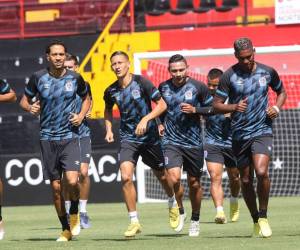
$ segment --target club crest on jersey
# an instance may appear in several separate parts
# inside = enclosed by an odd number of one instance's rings
[[[165,91],[163,94],[164,97],[171,97],[171,92],[169,91]]]
[[[73,91],[73,85],[71,80],[67,80],[65,86],[65,91],[69,92],[72,91]]]
[[[49,83],[45,83],[44,85],[44,89],[49,89],[50,88],[50,84]]]
[[[238,78],[236,81],[237,86],[238,85],[242,85],[244,82],[242,78]]]
[[[193,94],[191,90],[187,91],[185,93],[185,100],[192,100]]]
[[[132,90],[132,92],[131,93],[134,99],[137,99],[141,97],[141,94],[139,90]]]
[[[267,81],[266,78],[266,76],[265,78],[264,76],[260,78],[259,81],[260,86],[263,86],[261,87],[266,86]]]

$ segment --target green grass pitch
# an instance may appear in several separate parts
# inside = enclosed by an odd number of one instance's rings
[[[240,198],[241,210],[240,220],[236,223],[228,223],[224,225],[217,225],[213,222],[215,211],[211,200],[203,200],[202,205],[200,223],[200,236],[195,238],[188,237],[189,218],[191,211],[189,202],[185,201],[185,207],[188,217],[184,229],[180,234],[176,234],[169,228],[167,203],[145,204],[138,204],[139,216],[143,229],[142,233],[133,239],[128,240],[123,237],[123,233],[128,224],[127,212],[123,203],[109,204],[88,204],[88,209],[92,222],[92,228],[83,230],[79,236],[71,242],[63,243],[54,242],[60,232],[60,226],[53,206],[3,207],[3,213],[6,234],[4,240],[0,241],[0,250],[13,249],[82,249],[122,249],[126,250],[143,249],[165,249],[169,250],[182,249],[268,249],[276,250],[281,249],[300,249],[300,197],[289,197],[285,198],[271,198],[269,205],[269,219],[273,232],[272,237],[268,239],[256,238],[251,238],[252,228],[252,222],[244,201]],[[225,202],[224,206],[227,216],[229,204]]]

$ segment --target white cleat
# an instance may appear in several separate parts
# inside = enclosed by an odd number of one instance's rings
[[[195,221],[191,220],[189,231],[189,236],[191,237],[195,237],[199,236],[200,228],[200,226],[199,221]]]
[[[5,232],[4,231],[4,225],[3,221],[0,221],[0,239],[1,241],[4,237]]]

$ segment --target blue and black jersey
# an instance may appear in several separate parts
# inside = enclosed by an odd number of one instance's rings
[[[230,117],[225,117],[225,115],[221,114],[215,114],[217,115],[213,115],[205,117],[206,121],[205,138],[205,143],[223,147],[230,147],[231,149],[232,144],[231,139],[232,141],[231,125],[231,121]]]
[[[268,88],[271,87],[275,92],[279,93],[282,89],[283,85],[276,71],[270,67],[256,62],[256,68],[253,72],[249,73],[242,71],[238,64],[234,65],[225,72],[220,79],[220,83],[215,95],[224,100],[228,98],[229,100],[229,104],[236,104],[243,99],[247,98],[248,106],[246,112],[235,112],[231,114],[232,121],[231,126],[233,134],[233,140],[246,140],[255,136],[272,134],[272,120],[268,117],[266,112],[268,105]]]
[[[8,83],[0,79],[0,94],[5,94],[9,93],[11,88],[10,87]]]
[[[70,113],[77,113],[76,95],[82,97],[86,96],[87,92],[86,84],[80,75],[72,71],[67,70],[65,74],[61,78],[56,78],[51,75],[47,69],[43,69],[33,74],[25,88],[25,95],[30,98],[37,96],[39,97],[41,107],[40,122],[40,130],[41,140],[58,140],[69,139],[78,137],[78,127],[72,125],[70,121]]]
[[[90,130],[87,119],[85,118],[84,118],[81,124],[78,129],[78,133],[80,138],[87,137],[91,136],[90,135]],[[81,110],[82,104],[82,98],[78,95],[76,95],[77,108],[77,112],[78,114]],[[92,96],[90,87],[89,83],[86,83],[87,91],[91,99],[92,99]]]
[[[184,85],[178,87],[172,83],[172,78],[160,84],[159,89],[168,107],[164,118],[165,132],[163,139],[163,143],[164,145],[168,144],[189,147],[197,147],[202,146],[200,119],[198,114],[186,114],[181,111],[181,103],[188,103],[195,107],[204,107],[210,105],[213,97],[210,95],[206,85],[189,77]]]
[[[147,131],[144,135],[139,137],[135,134],[135,130],[137,126],[141,119],[152,111],[151,105],[151,101],[156,101],[160,100],[161,96],[158,90],[154,86],[151,82],[141,76],[137,75],[132,75],[132,80],[129,85],[124,88],[120,87],[118,81],[115,82],[106,89],[104,94],[104,98],[105,104],[107,109],[112,109],[115,103],[118,107],[120,112],[121,119],[120,126],[120,133],[121,141],[128,141],[140,143],[150,143],[154,144],[159,142],[159,138],[157,126],[155,120],[149,121]]]

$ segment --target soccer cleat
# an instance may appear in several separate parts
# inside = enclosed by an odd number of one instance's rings
[[[184,226],[184,225],[186,218],[186,213],[182,214],[180,214],[179,217],[179,223],[178,228],[177,226],[174,230],[179,233],[180,232],[181,232]]]
[[[261,233],[260,227],[258,223],[254,223],[253,230],[253,235],[251,236],[256,237],[260,237]]]
[[[177,207],[169,208],[169,223],[171,227],[172,228],[174,229],[178,227],[179,225],[180,219],[179,212],[179,208],[176,206]]]
[[[263,238],[267,238],[271,236],[272,235],[272,231],[268,222],[267,218],[260,218],[259,217],[258,222],[260,229],[260,236],[265,237]]]
[[[81,211],[80,216],[80,224],[82,229],[87,229],[91,227],[90,220],[87,214],[88,213],[82,213]]]
[[[215,217],[215,223],[218,224],[226,224],[227,222],[227,221],[224,211],[218,211]]]
[[[195,237],[199,236],[200,227],[199,222],[200,221],[194,221],[192,219],[190,224],[189,231],[189,236],[191,237]]]
[[[236,203],[231,203],[230,201],[230,219],[233,223],[234,222],[238,221],[239,217],[239,205],[236,201]]]
[[[4,237],[5,232],[4,229],[4,224],[2,220],[0,222],[0,239],[1,241]]]
[[[133,223],[130,223],[127,229],[124,234],[125,237],[134,237],[136,234],[141,233],[141,225],[137,222]]]
[[[77,214],[70,214],[70,227],[72,235],[75,236],[79,235],[81,227],[80,229],[80,220],[78,212]]]
[[[56,241],[59,242],[66,242],[71,240],[72,239],[72,235],[70,231],[68,230],[64,230]]]

